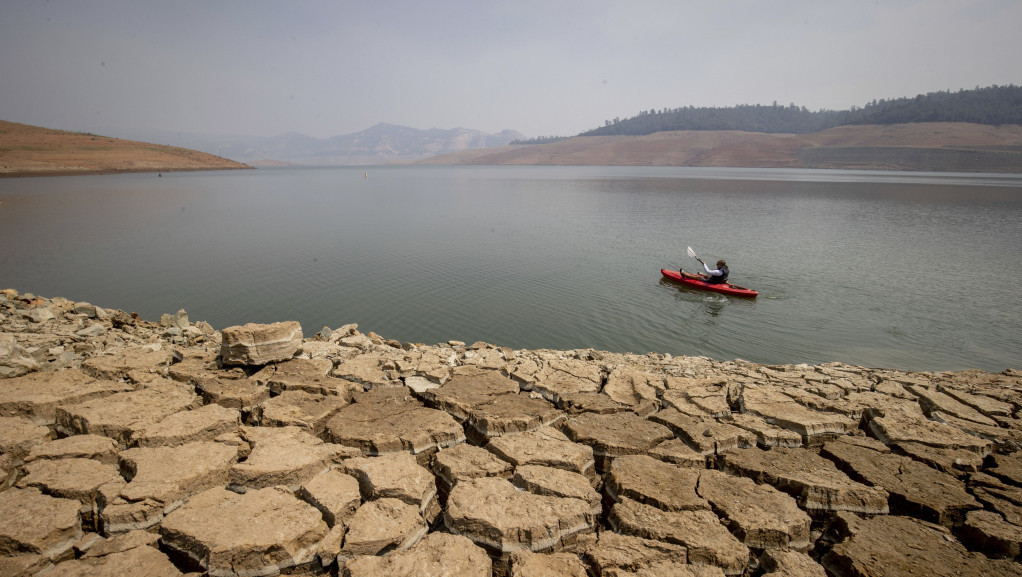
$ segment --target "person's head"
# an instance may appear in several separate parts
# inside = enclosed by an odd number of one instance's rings
[[[726,263],[724,259],[721,259],[717,261],[716,266],[717,269],[721,268],[721,267],[726,265]]]

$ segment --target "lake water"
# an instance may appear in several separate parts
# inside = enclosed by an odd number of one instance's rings
[[[387,338],[431,344],[452,339],[521,348],[592,348],[621,352],[655,352],[777,364],[839,362],[913,370],[1022,369],[1022,176],[834,171],[636,167],[387,167],[275,169],[218,172],[0,179],[0,287],[137,312],[149,321],[184,307],[192,321],[205,320],[218,329],[247,322],[300,321],[306,335],[354,322]],[[747,300],[685,289],[661,279],[660,268],[695,270],[687,245],[709,262],[726,258],[733,282],[759,290],[759,299]]]

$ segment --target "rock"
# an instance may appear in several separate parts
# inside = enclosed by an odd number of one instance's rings
[[[582,500],[590,504],[594,517],[599,517],[602,513],[601,495],[592,486],[587,478],[577,473],[554,468],[530,465],[524,465],[516,468],[512,482],[515,486],[535,494],[566,498],[572,498]]]
[[[87,302],[79,302],[74,304],[73,311],[77,314],[83,315],[87,318],[96,318],[102,314],[99,308]]]
[[[657,402],[657,389],[663,389],[663,378],[639,371],[629,366],[624,366],[617,368],[610,372],[602,389],[602,393],[618,403],[631,407],[637,407]]]
[[[346,523],[354,514],[362,502],[358,480],[351,476],[338,470],[330,470],[312,478],[301,486],[299,494],[303,500],[311,504],[321,511],[324,519],[330,527]]]
[[[863,577],[881,575],[896,577],[914,575],[924,567],[927,575],[946,577],[965,575],[975,576],[1005,577],[1018,574],[1018,564],[1008,561],[996,562],[979,553],[969,553],[946,529],[921,521],[901,516],[879,516],[868,519],[854,519],[850,525],[850,537],[836,545],[822,557],[821,564],[829,574],[838,577]]]
[[[15,484],[19,488],[36,488],[50,496],[79,501],[83,528],[90,530],[99,530],[100,488],[108,484],[122,484],[123,480],[116,466],[82,458],[71,458],[54,460],[40,460],[27,464],[24,468],[24,476]]]
[[[981,413],[974,408],[934,388],[915,386],[907,386],[908,390],[919,397],[919,403],[927,415],[937,412],[948,414],[958,418],[974,422],[982,425],[994,427],[998,426],[997,422]]]
[[[160,528],[161,542],[167,548],[189,558],[203,571],[213,575],[236,576],[265,575],[314,560],[318,543],[326,536],[328,529],[317,508],[299,500],[283,488],[263,488],[240,495],[217,487],[194,496],[165,518]]]
[[[238,432],[241,425],[241,416],[239,410],[226,408],[216,404],[209,404],[193,410],[176,412],[155,424],[132,433],[132,443],[141,447],[174,446],[201,441],[210,441],[226,433]]]
[[[678,562],[687,563],[688,550],[682,545],[617,533],[612,531],[605,530],[600,532],[597,542],[585,550],[584,557],[590,566],[596,569],[598,575],[612,575],[614,571],[633,573],[653,568],[663,562]],[[675,573],[664,573],[671,575]]]
[[[75,405],[96,399],[134,390],[133,385],[105,380],[97,380],[76,369],[71,369],[53,373],[36,373],[4,380],[0,389],[0,416],[23,416],[40,425],[51,425],[55,423],[56,408],[60,405]]]
[[[663,442],[650,449],[648,455],[665,462],[684,467],[701,469],[707,467],[707,457],[704,455],[695,451],[680,439],[675,438]]]
[[[993,465],[988,472],[1008,483],[1022,487],[1022,453],[1017,452],[1009,455],[995,454],[990,457]]]
[[[578,473],[592,479],[596,477],[593,449],[589,446],[574,442],[558,430],[550,427],[543,427],[533,431],[508,435],[491,439],[484,448],[503,460],[515,466],[530,465],[537,465],[558,468]]]
[[[602,380],[602,371],[595,364],[573,359],[551,359],[539,372],[529,374],[521,365],[512,372],[512,377],[522,383],[524,388],[538,392],[550,402],[558,403],[560,396],[569,393],[595,393],[600,391]]]
[[[796,432],[803,437],[803,442],[808,445],[817,445],[838,436],[854,432],[858,426],[858,421],[842,415],[812,410],[799,404],[781,391],[779,387],[765,386],[748,386],[743,389],[740,400],[741,412],[761,417],[768,423]]]
[[[880,488],[868,487],[849,478],[835,467],[833,463],[808,450],[776,448],[769,451],[757,449],[741,449],[724,454],[719,460],[719,468],[728,473],[747,477],[758,483],[767,483],[795,497],[800,507],[812,515],[840,511],[847,511],[872,515],[889,513],[887,492]]]
[[[483,477],[491,477],[510,478],[512,471],[511,463],[482,448],[464,443],[442,450],[435,454],[432,460],[431,469],[436,476],[439,494],[442,503],[446,503],[447,496],[452,488],[461,480]]]
[[[175,327],[183,330],[189,327],[190,325],[187,313],[184,309],[180,309],[175,315],[163,314],[159,323],[161,327]]]
[[[1005,417],[1011,417],[1014,412],[1013,404],[981,394],[977,394],[961,389],[954,385],[944,384],[939,384],[937,390],[978,411],[984,415],[992,418]]]
[[[1022,554],[1022,526],[1006,522],[1002,516],[994,512],[982,510],[974,510],[967,513],[962,532],[962,542],[990,557],[1016,559]]]
[[[312,394],[338,396],[347,402],[351,401],[353,392],[362,391],[362,386],[350,381],[327,376],[334,365],[331,360],[322,358],[309,359],[295,358],[284,362],[270,364],[250,377],[260,385],[268,387],[273,395],[278,395],[285,390],[297,390]]]
[[[984,505],[985,509],[998,513],[1008,522],[1015,525],[1022,526],[1022,488],[1006,485],[997,478],[983,473],[977,473],[970,476],[970,483],[971,493]]]
[[[400,381],[396,382],[389,378],[387,374],[381,367],[385,359],[379,354],[365,353],[344,360],[336,365],[330,374],[335,377],[359,384],[366,390],[380,386],[384,387],[401,385]],[[345,339],[341,339],[343,345]],[[359,344],[351,346],[362,346]]]
[[[95,338],[101,336],[106,333],[107,330],[105,325],[98,323],[94,323],[75,333],[76,336],[84,338]]]
[[[47,307],[38,307],[29,311],[28,318],[34,323],[41,324],[55,319],[55,315],[51,309]],[[102,326],[100,325],[91,325],[94,326]],[[79,336],[85,336],[84,334]]]
[[[25,554],[38,554],[50,560],[60,560],[70,553],[73,545],[82,535],[79,511],[81,504],[76,500],[50,497],[33,488],[23,489],[10,489],[0,492],[0,555],[5,556]]]
[[[156,546],[159,540],[159,534],[140,530],[136,530],[108,539],[103,539],[96,535],[97,539],[90,544],[79,557],[86,558],[101,557],[130,550],[139,547]]]
[[[6,577],[33,577],[43,572],[52,570],[53,566],[49,559],[41,555],[35,554],[23,554],[12,557],[0,557],[0,573]]]
[[[96,435],[75,435],[75,436],[58,439],[34,446],[25,460],[26,463],[42,460],[79,458],[92,460],[104,464],[118,464],[117,444],[112,438]]]
[[[29,454],[32,448],[49,440],[51,433],[48,427],[36,424],[27,418],[19,417],[0,417],[0,453],[8,455],[15,459],[22,459]]]
[[[801,435],[789,430],[769,424],[764,419],[752,415],[736,413],[729,416],[724,422],[745,430],[755,435],[757,445],[762,448],[780,447],[799,448],[803,446],[803,439]]]
[[[490,477],[460,481],[451,492],[444,516],[445,525],[450,532],[466,536],[479,545],[499,556],[521,550],[540,551],[557,550],[570,545],[580,534],[592,532],[596,522],[590,504],[578,499],[537,495],[517,490],[508,480]]]
[[[556,406],[569,414],[575,415],[587,412],[606,414],[625,412],[633,412],[644,418],[658,409],[659,403],[651,401],[638,407],[622,404],[601,393],[595,392],[580,392],[576,393],[565,393],[558,395]]]
[[[595,457],[597,472],[604,472],[613,458],[623,455],[642,454],[662,442],[675,437],[667,427],[641,418],[631,413],[622,413],[607,415],[586,413],[566,420],[563,426],[564,433],[573,441],[591,446]]]
[[[427,408],[407,394],[407,389],[401,387],[377,389],[356,395],[356,402],[343,408],[328,421],[322,435],[326,441],[360,449],[365,455],[378,455],[390,452],[406,451],[418,455],[429,455],[441,448],[451,447],[465,441],[464,429],[446,412]]]
[[[756,437],[744,429],[710,418],[687,416],[674,409],[665,409],[651,416],[649,420],[667,427],[698,452],[708,456],[722,453],[739,448],[745,448],[756,446]]]
[[[750,549],[789,549],[804,552],[811,548],[810,533],[811,517],[798,508],[797,502],[791,497],[768,485],[760,485],[747,478],[737,478],[712,469],[700,472],[697,491],[699,496],[708,501],[725,526]]]
[[[789,550],[767,549],[760,558],[761,566],[767,571],[763,577],[827,577],[825,569],[805,553]]]
[[[347,557],[353,557],[363,555],[378,555],[393,551],[403,551],[412,546],[427,534],[427,526],[418,512],[418,507],[393,498],[383,498],[364,503],[358,509],[348,523],[348,528],[341,554]]]
[[[146,529],[160,522],[166,513],[173,510],[183,501],[193,495],[213,487],[226,485],[231,467],[238,455],[235,448],[218,443],[199,442],[173,447],[135,448],[120,452],[120,468],[129,483],[108,490],[107,503],[101,512],[104,531],[110,535],[140,529]]]
[[[430,471],[418,464],[411,453],[393,453],[382,456],[346,459],[343,463],[347,473],[358,480],[363,499],[367,501],[384,498],[395,498],[417,507],[419,513],[428,524],[432,524],[440,510],[437,500],[436,482]]]
[[[443,533],[431,533],[406,551],[393,552],[385,556],[362,556],[349,561],[344,568],[344,575],[348,577],[374,577],[378,576],[397,577],[491,577],[491,561],[484,550],[465,537]]]
[[[249,423],[267,427],[279,427],[292,426],[300,428],[314,435],[318,435],[325,427],[328,420],[344,407],[348,405],[348,401],[342,396],[314,394],[299,390],[286,390],[276,397],[272,397],[252,409],[249,419]]]
[[[588,573],[585,566],[577,555],[569,553],[540,554],[529,551],[516,551],[510,556],[511,568],[511,577],[587,577]]]
[[[501,395],[489,402],[470,408],[466,426],[468,439],[477,444],[484,444],[488,439],[509,434],[534,431],[540,428],[555,425],[563,420],[565,415],[548,402],[540,398],[534,398],[524,394]]]
[[[652,539],[685,546],[688,552],[688,563],[695,565],[708,565],[720,568],[727,575],[740,575],[745,572],[750,559],[750,550],[727,531],[713,513],[707,510],[681,511],[669,512],[625,498],[622,502],[614,505],[609,517],[609,524],[615,531],[648,539]]]
[[[666,384],[671,393],[680,393],[688,403],[698,409],[699,414],[694,416],[700,416],[704,415],[716,418],[723,418],[731,415],[732,411],[728,398],[728,389],[726,380],[716,379],[683,379],[675,378],[669,380]],[[676,395],[669,395],[665,392],[665,398],[670,397],[673,402],[678,403]]]
[[[205,404],[217,404],[223,407],[243,411],[248,411],[270,398],[269,388],[259,385],[254,381],[247,379],[231,379],[213,376],[203,376],[194,380],[197,391],[201,396]]]
[[[223,329],[220,356],[221,362],[225,365],[262,365],[273,362],[285,361],[291,358],[300,350],[302,343],[302,328],[296,320],[269,324],[259,324],[251,323],[241,326],[234,326]]]
[[[231,467],[229,478],[230,488],[239,492],[281,485],[296,490],[303,484],[328,470],[332,464],[344,458],[360,454],[348,447],[324,442],[320,439],[297,427],[241,427],[241,437],[253,447],[247,458]]]
[[[120,380],[128,380],[134,372],[151,373],[157,373],[168,367],[174,358],[173,351],[164,349],[154,350],[148,347],[136,347],[118,351],[112,354],[106,354],[94,357],[82,363],[82,368],[85,373],[97,379]]]
[[[152,546],[141,546],[101,556],[95,556],[63,562],[55,567],[53,574],[70,577],[119,577],[125,575],[152,577],[178,577],[183,575],[164,553]]]
[[[164,381],[160,385],[135,391],[119,393],[100,399],[95,399],[72,405],[61,406],[55,410],[55,428],[61,435],[96,434],[113,438],[122,447],[127,446],[134,435],[177,412],[201,406],[201,399],[192,392],[172,381]]]
[[[664,409],[669,408],[674,409],[685,415],[702,418],[709,417],[713,417],[712,412],[695,404],[684,392],[675,390],[668,389],[663,394],[661,401]],[[675,379],[668,377],[666,381],[668,387],[676,386],[671,384]]]
[[[992,447],[992,442],[966,433],[953,426],[895,412],[890,412],[884,416],[872,418],[868,423],[869,429],[877,439],[887,445],[913,442],[936,448],[968,450],[984,457],[990,454]]]
[[[937,470],[955,476],[960,476],[966,473],[977,472],[983,468],[984,458],[976,453],[963,449],[939,448],[913,442],[907,441],[894,444],[892,448],[896,451]]]
[[[6,334],[0,334],[0,379],[7,379],[21,376],[39,369],[38,364],[17,341],[14,335]]]
[[[886,447],[877,443],[882,449],[854,444],[843,438],[823,445],[821,455],[833,461],[847,474],[872,486],[881,488],[888,492],[891,514],[908,515],[951,528],[961,524],[967,511],[980,508],[980,504],[967,492],[964,484],[953,477],[905,457],[890,454]]]
[[[619,457],[613,461],[606,475],[605,493],[616,502],[621,502],[626,498],[668,511],[699,510],[709,510],[710,506],[708,502],[697,494],[696,489],[701,471],[697,469],[684,468],[658,460],[646,455],[627,455]]]
[[[464,423],[469,419],[472,408],[484,405],[502,396],[519,393],[519,385],[498,371],[481,369],[477,367],[460,367],[454,371],[450,380],[438,388],[428,390],[421,395],[428,406],[448,412],[458,421]]]
[[[420,395],[430,390],[438,388],[441,384],[430,380],[425,377],[417,376],[404,377],[404,384],[415,393]]]
[[[338,522],[332,526],[327,534],[319,543],[316,550],[316,556],[322,568],[329,568],[337,560],[341,553],[344,539],[347,529],[345,523]],[[340,564],[342,568],[345,560],[342,558]]]

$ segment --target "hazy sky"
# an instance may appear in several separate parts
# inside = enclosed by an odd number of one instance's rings
[[[271,136],[295,130],[318,138],[355,132],[383,122],[421,128],[472,128],[492,132],[513,128],[527,136],[575,134],[651,108],[791,103],[814,110],[860,107],[870,100],[989,85],[1022,84],[1022,0],[698,0],[489,0],[344,1],[180,0],[157,2],[133,0],[3,0],[0,4],[0,119],[58,128],[112,134],[129,129]]]

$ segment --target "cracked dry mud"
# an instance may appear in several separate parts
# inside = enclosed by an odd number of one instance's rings
[[[744,575],[748,576],[1019,575],[1022,571],[1022,372],[906,372],[837,364],[773,366],[656,354],[620,354],[589,350],[514,350],[482,343],[403,344],[348,325],[306,338],[296,322],[214,329],[180,311],[157,322],[63,298],[43,298],[10,290],[0,291],[0,575],[256,575],[278,574],[504,576]]]

